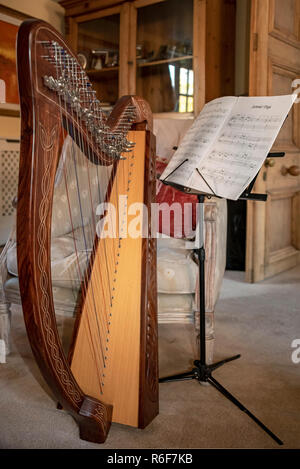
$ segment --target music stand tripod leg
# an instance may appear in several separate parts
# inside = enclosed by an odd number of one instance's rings
[[[216,380],[212,376],[212,371],[229,362],[240,358],[240,354],[231,357],[217,362],[210,365],[206,364],[206,345],[205,341],[206,337],[205,310],[205,258],[204,235],[204,202],[205,196],[197,193],[199,206],[199,236],[198,243],[199,245],[197,249],[199,265],[199,292],[200,328],[200,359],[194,361],[195,368],[190,371],[159,379],[160,383],[176,381],[182,381],[186,380],[197,379],[199,383],[204,382],[208,382],[220,392],[229,400],[245,413],[271,437],[275,442],[282,446],[282,441],[228,391]]]
[[[245,413],[258,425],[275,441],[280,445],[283,445],[283,442],[267,427],[251,412],[239,401],[225,388],[215,379],[211,376],[209,377],[208,377],[207,381],[213,386],[229,400],[234,404],[242,411]]]

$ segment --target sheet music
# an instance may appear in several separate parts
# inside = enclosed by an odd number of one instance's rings
[[[196,166],[200,163],[201,159],[205,156],[206,152],[214,142],[216,136],[223,125],[225,120],[228,116],[238,98],[234,97],[224,97],[212,101],[206,104],[203,109],[185,135],[178,149],[174,154],[166,169],[161,176],[161,181],[167,177],[169,181],[184,185],[192,175]],[[170,173],[178,167],[176,174],[172,175]]]
[[[278,134],[291,107],[297,96],[293,95],[272,97],[230,97],[220,98],[207,104],[187,133],[180,147],[176,152],[161,178],[193,189],[210,194],[214,193],[219,196],[234,200],[239,197],[259,171]],[[175,169],[181,163],[179,168]]]

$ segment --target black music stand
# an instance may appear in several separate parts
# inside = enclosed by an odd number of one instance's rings
[[[194,192],[189,188],[174,184],[165,180],[161,180],[164,184],[169,185],[181,191],[191,195],[197,195],[199,204],[199,246],[195,251],[197,252],[199,264],[199,274],[200,328],[200,359],[194,360],[194,368],[190,371],[159,379],[160,383],[189,380],[196,379],[199,383],[206,382],[210,384],[214,387],[241,410],[244,412],[258,425],[274,440],[280,445],[284,445],[282,441],[239,401],[212,376],[212,372],[218,368],[229,362],[241,358],[240,354],[227,358],[212,364],[206,364],[206,349],[205,298],[205,259],[204,236],[204,202],[206,195],[198,192]],[[244,200],[267,201],[267,194],[251,194],[257,175],[238,199]],[[283,157],[285,153],[269,153],[267,157]],[[181,164],[166,177],[168,177],[176,171]]]

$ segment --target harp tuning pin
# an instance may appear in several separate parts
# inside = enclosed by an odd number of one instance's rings
[[[71,103],[72,107],[76,108],[78,107],[78,103],[80,107],[80,101],[78,97],[77,96],[73,96],[71,101],[72,101]]]
[[[127,149],[132,150],[135,146],[136,145],[132,142],[127,143],[126,141],[125,145],[125,149],[126,147]]]
[[[56,90],[57,84],[55,79],[51,76],[50,77],[46,76],[44,78],[44,82],[47,87],[52,90]]]
[[[82,114],[83,118],[87,118],[86,117],[89,112],[89,109],[87,108],[83,108],[82,110]]]
[[[93,113],[90,111],[86,114],[86,119],[89,121],[91,121],[94,117]]]

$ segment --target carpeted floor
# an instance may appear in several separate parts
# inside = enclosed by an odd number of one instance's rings
[[[160,414],[144,431],[113,424],[106,443],[102,445],[91,444],[79,439],[77,426],[71,417],[63,411],[56,410],[56,404],[41,377],[33,359],[24,328],[22,316],[16,314],[13,319],[13,351],[5,365],[0,365],[0,448],[225,448],[275,448],[279,446],[242,412],[209,385],[199,385],[196,381],[160,384]],[[238,272],[227,272],[224,280],[220,299],[216,308],[216,322],[215,361],[241,352],[242,358],[226,365],[215,372],[214,376],[238,398],[284,441],[284,448],[300,448],[300,364],[294,364],[291,359],[292,349],[291,344],[294,339],[300,338],[300,267],[258,284],[247,284],[243,282],[243,275]],[[160,325],[160,376],[191,368],[193,352],[193,328],[186,325]]]

